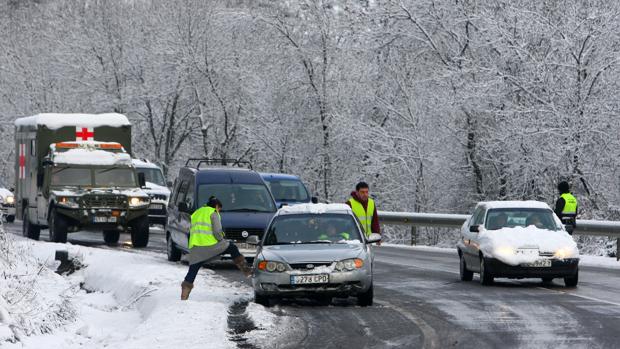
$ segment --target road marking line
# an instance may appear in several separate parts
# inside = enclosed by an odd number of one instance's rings
[[[424,337],[423,348],[428,349],[439,348],[439,338],[435,330],[427,323],[422,319],[405,310],[386,301],[379,301],[375,300],[375,302],[383,306],[391,309],[397,312],[407,319],[415,324],[421,330]]]
[[[593,301],[599,302],[616,306],[620,307],[620,303],[604,300],[593,297],[578,294],[565,291],[551,289],[543,287],[537,287],[537,288],[546,290],[552,292],[561,294],[568,295]]]

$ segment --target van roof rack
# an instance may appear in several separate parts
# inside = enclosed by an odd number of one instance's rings
[[[186,162],[185,167],[190,167],[189,165],[195,163],[195,167],[197,169],[200,169],[201,165],[212,166],[228,166],[247,167],[252,170],[253,170],[252,164],[248,161],[237,159],[213,158],[189,158]],[[194,167],[193,164],[191,167]]]

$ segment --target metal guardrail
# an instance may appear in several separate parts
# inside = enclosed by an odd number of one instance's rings
[[[433,227],[460,228],[465,221],[471,215],[455,214],[431,213],[397,212],[386,211],[378,211],[381,224],[390,225],[420,226]],[[620,259],[620,221],[579,220],[577,220],[575,230],[572,234],[594,236],[606,236],[618,239],[616,256],[617,260]]]

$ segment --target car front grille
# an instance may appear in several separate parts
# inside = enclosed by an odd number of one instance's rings
[[[295,270],[302,270],[306,271],[308,270],[312,270],[318,267],[325,266],[329,266],[333,263],[329,262],[325,262],[315,263],[310,262],[306,263],[300,263],[290,264],[290,267]]]
[[[114,207],[112,208],[121,207],[127,207],[127,200],[125,196],[115,195],[85,195],[82,199],[85,206],[88,207]]]
[[[246,240],[247,237],[243,237],[243,231],[245,231],[249,234],[247,236],[256,235],[260,238],[262,238],[263,234],[263,230],[261,229],[241,229],[235,228],[233,229],[224,229],[225,231],[225,235],[227,239],[240,240]]]

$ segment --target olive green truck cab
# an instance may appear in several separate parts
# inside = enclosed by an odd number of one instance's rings
[[[15,121],[16,160],[15,169],[15,191],[16,216],[23,219],[23,235],[38,241],[41,229],[49,228],[50,242],[66,242],[68,233],[79,231],[102,231],[106,243],[117,243],[121,232],[130,232],[133,247],[146,247],[149,239],[148,209],[150,201],[148,195],[141,189],[144,185],[144,176],[139,176],[131,161],[131,125],[126,117],[120,114],[40,114],[30,117],[20,118]]]

